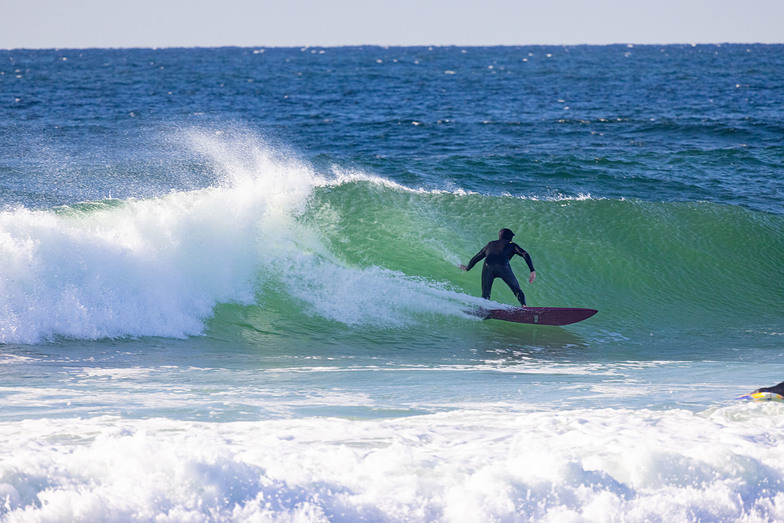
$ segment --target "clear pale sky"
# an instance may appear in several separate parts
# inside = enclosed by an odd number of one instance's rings
[[[0,49],[27,48],[250,46],[428,45],[483,45],[652,43],[784,43],[784,0],[383,0],[0,0]]]

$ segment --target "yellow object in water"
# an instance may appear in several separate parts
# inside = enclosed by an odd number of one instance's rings
[[[749,394],[744,395],[737,398],[739,400],[751,400],[759,402],[768,401],[777,401],[782,402],[784,401],[784,397],[780,394],[769,392],[754,392]]]

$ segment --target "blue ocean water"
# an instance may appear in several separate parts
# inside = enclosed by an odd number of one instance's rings
[[[692,46],[0,50],[0,521],[781,521],[784,517],[784,404],[737,402],[738,395],[784,380],[784,105],[784,45],[706,45]],[[533,257],[538,279],[523,286],[531,305],[596,307],[598,315],[563,328],[481,321],[465,311],[481,306],[478,270],[457,270],[504,226]],[[510,306],[517,301],[499,280],[491,299]],[[528,281],[524,262],[511,263],[521,281]]]

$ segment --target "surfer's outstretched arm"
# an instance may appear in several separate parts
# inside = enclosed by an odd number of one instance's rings
[[[459,267],[463,270],[468,271],[478,262],[486,257],[485,248],[481,249],[469,262],[467,266],[466,265],[462,265]]]
[[[521,256],[525,261],[529,269],[530,273],[529,280],[528,279],[530,285],[535,281],[536,277],[536,272],[533,265],[530,255],[516,243],[512,243],[514,250],[514,254]]]

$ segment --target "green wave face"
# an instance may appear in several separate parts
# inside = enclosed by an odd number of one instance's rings
[[[466,275],[455,270],[456,264],[464,263],[488,241],[495,239],[499,228],[508,227],[516,232],[515,241],[531,254],[539,277],[533,286],[523,285],[531,304],[553,306],[586,306],[598,308],[616,321],[673,324],[698,322],[722,324],[734,320],[743,322],[780,317],[784,270],[778,259],[784,248],[784,220],[778,216],[707,203],[661,203],[592,199],[538,200],[443,192],[418,192],[358,181],[317,191],[303,220],[318,228],[332,253],[351,267],[378,266],[434,281],[444,281],[467,294],[479,294],[479,268]],[[501,282],[495,286],[493,298],[512,305],[516,301]],[[516,257],[512,263],[521,282],[528,273],[524,262]]]
[[[415,191],[382,181],[359,179],[317,186],[277,247],[259,273],[257,303],[250,306],[221,305],[210,323],[210,334],[296,353],[305,345],[334,347],[334,353],[344,355],[352,350],[388,352],[391,347],[431,355],[456,350],[557,350],[569,347],[598,348],[609,357],[678,358],[757,348],[775,348],[781,333],[783,271],[777,257],[784,247],[784,219],[778,216],[709,203],[663,203],[589,198],[538,200],[445,191]],[[531,305],[597,308],[600,314],[565,329],[476,321],[464,312],[480,305],[480,266],[467,273],[459,270],[486,242],[496,238],[499,227],[508,227],[517,233],[515,240],[532,255],[538,279],[529,286],[525,262],[516,257],[511,262]],[[513,306],[517,301],[502,281],[495,282],[492,300]]]

